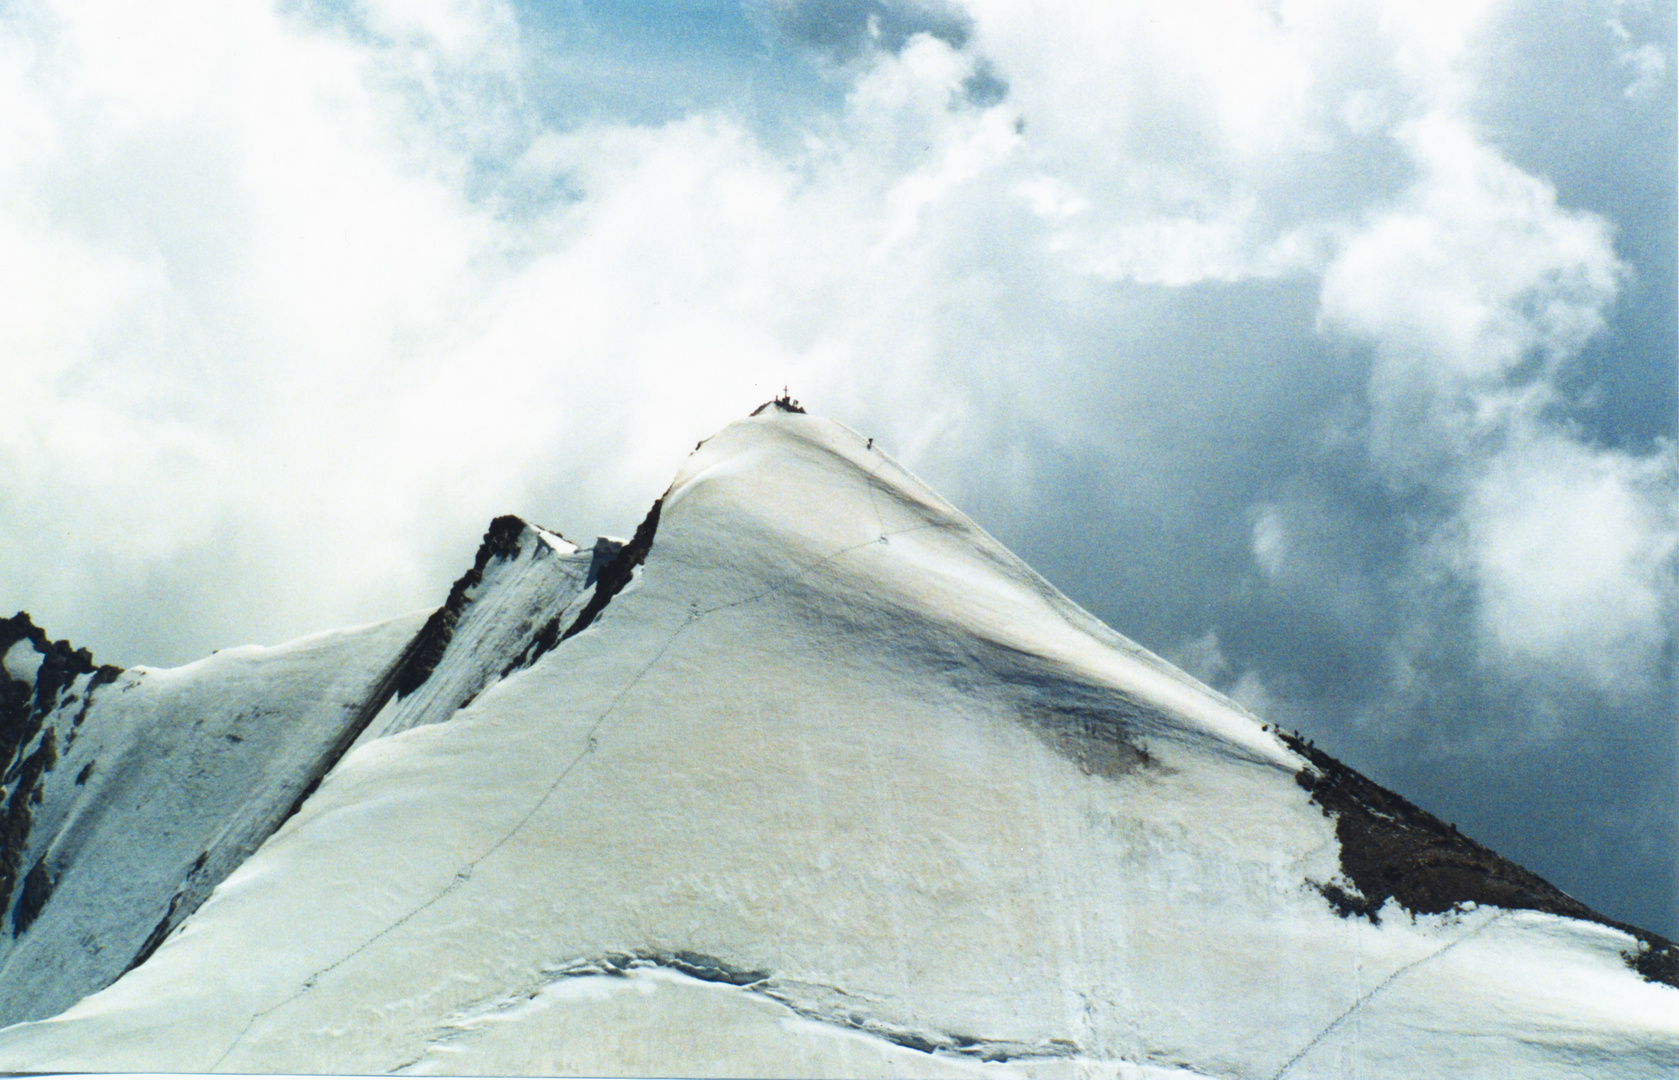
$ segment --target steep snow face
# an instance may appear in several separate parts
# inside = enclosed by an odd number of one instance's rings
[[[52,642],[22,614],[0,625],[0,658],[5,671],[0,757],[12,763],[5,779],[6,828],[0,844],[0,910],[10,909],[0,937],[0,1023],[51,1016],[146,960],[177,926],[301,804],[354,742],[445,720],[484,687],[558,638],[557,620],[569,605],[591,595],[595,572],[620,546],[604,539],[586,553],[555,534],[506,516],[492,523],[473,566],[422,625],[419,615],[307,638],[279,648],[229,649],[198,663],[171,670],[96,668],[86,653]]]
[[[734,425],[696,451],[637,535],[569,593],[549,571],[585,562],[559,549],[504,579],[534,582],[504,639],[499,617],[475,631],[463,605],[424,680],[438,686],[416,726],[393,719],[347,755],[309,800],[140,967],[57,1017],[0,1031],[0,1068],[379,1072],[1254,1077],[1671,1076],[1679,1066],[1679,990],[1640,978],[1625,959],[1640,943],[1626,930],[1543,912],[1468,904],[1414,917],[1392,900],[1381,906],[1349,876],[1328,801],[1353,787],[1318,784],[1306,751],[1092,619],[865,440],[834,424],[773,409]],[[464,598],[484,606],[499,587]]]
[[[27,740],[10,755],[6,856],[18,881],[0,939],[0,1016],[9,1022],[52,1015],[111,982],[145,956],[262,842],[342,753],[368,716],[364,709],[420,624],[414,617],[311,637],[281,648],[235,648],[187,666],[170,670],[95,668],[84,654],[48,644],[40,631],[13,644],[5,657],[12,679],[28,676],[31,710],[15,718]]]
[[[397,692],[362,734],[363,740],[383,737],[419,726],[442,722],[470,703],[485,687],[513,669],[527,665],[558,640],[560,621],[568,610],[591,593],[599,569],[621,546],[605,538],[583,553],[562,537],[508,515],[491,523],[473,568],[457,581],[444,605],[430,616],[415,641],[397,679]]]

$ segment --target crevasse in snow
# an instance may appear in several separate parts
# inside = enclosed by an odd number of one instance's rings
[[[555,1074],[1433,1077],[1672,1076],[1679,1067],[1679,991],[1663,982],[1666,942],[1604,920],[1302,743],[1283,736],[1087,615],[865,439],[833,423],[772,407],[730,427],[695,452],[632,541],[579,551],[550,533],[504,518],[441,612],[245,657],[295,701],[357,698],[318,690],[331,679],[392,686],[388,699],[302,805],[136,968],[59,1014],[0,1031],[1,1068]],[[206,713],[221,655],[177,672],[142,673]],[[311,692],[303,652],[339,642]],[[88,721],[124,694],[121,680],[98,691]],[[122,721],[135,733],[169,727],[160,712]],[[179,751],[156,770],[179,778],[198,766]],[[37,927],[73,879],[66,870]]]

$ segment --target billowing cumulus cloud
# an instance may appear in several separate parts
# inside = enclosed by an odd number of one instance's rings
[[[1538,437],[1496,457],[1471,493],[1463,512],[1465,572],[1477,583],[1484,655],[1499,662],[1559,667],[1595,682],[1602,690],[1634,689],[1657,674],[1676,619],[1673,573],[1679,546],[1679,495],[1671,468],[1659,459],[1642,460],[1590,448],[1552,434]]]
[[[1628,0],[1549,15],[1543,5],[1221,1],[1071,5],[1051,15],[1013,3],[744,1],[741,5],[423,3],[66,5],[37,0],[0,15],[0,580],[6,603],[117,662],[166,662],[436,603],[492,514],[515,511],[579,537],[629,530],[693,443],[781,388],[876,437],[1098,614],[1248,704],[1400,786],[1609,912],[1675,932],[1673,652],[1676,540],[1672,328],[1672,14]]]

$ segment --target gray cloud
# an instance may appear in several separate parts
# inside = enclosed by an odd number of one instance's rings
[[[897,54],[913,35],[927,34],[958,50],[965,47],[972,32],[972,20],[962,8],[940,0],[769,0],[764,9],[777,30],[791,39],[816,50],[835,62],[846,63],[877,49]]]

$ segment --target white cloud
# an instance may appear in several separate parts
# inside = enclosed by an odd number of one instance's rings
[[[11,145],[0,202],[3,361],[8,392],[0,406],[0,452],[8,478],[7,577],[25,584],[22,602],[37,603],[55,577],[68,575],[76,592],[93,594],[232,533],[248,544],[270,533],[291,583],[255,611],[224,613],[250,619],[259,635],[311,621],[357,613],[367,597],[404,591],[404,569],[331,558],[347,534],[409,496],[363,469],[380,400],[415,359],[411,347],[447,329],[476,284],[463,270],[486,249],[492,227],[448,184],[418,168],[390,134],[392,104],[367,87],[358,50],[250,5],[39,6],[6,28],[6,77],[18,107],[0,119],[0,139]],[[63,598],[97,610],[97,595]]]
[[[1668,42],[1666,48],[1654,41],[1639,41],[1627,24],[1627,9],[1632,8],[1638,14],[1647,14],[1653,4],[1617,0],[1614,6],[1616,13],[1607,20],[1606,25],[1618,42],[1617,59],[1621,66],[1630,70],[1631,78],[1623,90],[1624,97],[1636,101],[1651,99],[1662,90],[1669,66],[1672,43]]]
[[[1292,718],[1292,711],[1286,702],[1271,691],[1258,673],[1250,669],[1242,673],[1226,691],[1227,695],[1254,715],[1268,719],[1279,727],[1285,726]]]
[[[1183,671],[1207,685],[1215,687],[1226,684],[1231,674],[1229,663],[1222,650],[1216,631],[1208,630],[1204,634],[1181,644],[1169,654],[1168,658]]]
[[[1268,577],[1274,579],[1281,574],[1290,556],[1290,540],[1287,523],[1281,508],[1273,503],[1256,507],[1252,529],[1252,555],[1255,562]]]
[[[1518,169],[1479,139],[1467,119],[1430,113],[1400,131],[1420,167],[1418,182],[1393,208],[1373,215],[1345,240],[1323,279],[1321,321],[1329,331],[1365,342],[1376,356],[1370,387],[1370,452],[1386,477],[1403,489],[1428,492],[1439,510],[1415,565],[1421,592],[1469,584],[1477,599],[1482,661],[1521,678],[1543,668],[1551,681],[1579,678],[1601,690],[1648,690],[1671,636],[1678,587],[1673,570],[1674,455],[1669,444],[1639,455],[1586,442],[1564,420],[1569,405],[1560,380],[1586,344],[1601,331],[1627,271],[1614,252],[1613,231],[1602,217],[1561,208],[1551,185]],[[1413,647],[1425,646],[1427,636],[1407,635]]]
[[[1368,224],[1351,232],[1324,275],[1322,315],[1327,326],[1372,341],[1387,363],[1381,378],[1419,377],[1443,386],[1468,381],[1489,385],[1536,354],[1552,362],[1569,357],[1604,326],[1604,310],[1614,298],[1623,268],[1614,253],[1610,228],[1601,217],[1559,209],[1552,186],[1515,168],[1477,138],[1465,118],[1430,114],[1406,125],[1399,134],[1422,174],[1397,207],[1375,213]]]
[[[1679,614],[1679,463],[1670,452],[1642,459],[1596,450],[1545,432],[1494,460],[1473,491],[1466,507],[1466,556],[1481,592],[1480,620],[1490,654],[1501,661],[1541,670],[1559,665],[1583,674],[1606,692],[1641,691],[1655,670]]]

